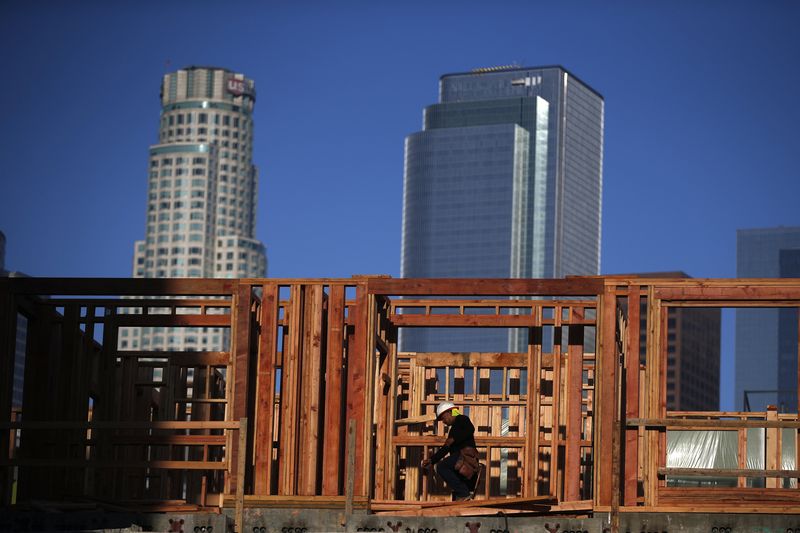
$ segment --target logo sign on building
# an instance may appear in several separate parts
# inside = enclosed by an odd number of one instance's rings
[[[240,79],[232,78],[228,78],[227,83],[227,91],[232,94],[236,96],[240,96],[249,92],[245,81]]]

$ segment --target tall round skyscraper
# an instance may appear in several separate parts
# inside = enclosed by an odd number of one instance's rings
[[[148,169],[148,194],[145,238],[135,243],[133,274],[136,278],[229,277],[265,277],[267,269],[266,247],[255,238],[258,169],[252,164],[253,112],[255,101],[255,83],[244,75],[220,68],[192,66],[164,75],[161,87],[161,112],[157,144],[150,146]],[[122,331],[121,348],[150,348],[155,347],[198,348],[213,342],[204,337],[183,332],[166,335],[155,333],[128,331],[129,338]]]

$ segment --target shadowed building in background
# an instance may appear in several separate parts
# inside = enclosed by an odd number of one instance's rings
[[[798,361],[798,308],[773,308],[769,309],[737,309],[736,314],[736,360],[735,399],[737,409],[764,410],[766,405],[776,405],[780,411],[796,411],[798,402],[796,374]],[[778,228],[744,229],[737,231],[737,278],[800,278],[800,227],[776,227]]]
[[[667,307],[667,354],[666,405],[668,410],[712,411],[719,409],[721,337],[721,310],[716,308]],[[689,275],[683,272],[655,272],[645,273],[622,274],[621,277],[631,277],[661,279],[677,278],[692,279]],[[640,328],[643,332],[647,327],[646,302],[643,298],[640,309]],[[640,362],[645,365],[646,357],[646,339],[643,335],[640,339]]]
[[[148,196],[145,239],[135,243],[133,273],[136,278],[232,277],[262,277],[266,275],[267,263],[265,246],[255,238],[258,171],[252,162],[253,114],[255,99],[254,82],[243,75],[222,68],[193,66],[164,75],[161,88],[161,110],[158,143],[149,148]],[[129,328],[121,331],[120,347],[131,349],[177,348],[218,349],[222,340],[218,331],[198,332],[189,327],[172,331],[151,331],[147,328]]]
[[[600,246],[604,103],[601,95],[560,66],[527,68],[502,67],[441,76],[439,103],[424,108],[423,130],[406,137],[403,204],[401,276],[411,278],[557,278],[569,275],[592,275],[599,274]],[[417,329],[402,332],[402,349],[414,351],[519,351],[526,333],[514,335],[503,329],[465,332]]]
[[[18,313],[16,323],[15,351],[12,399],[12,410],[17,411],[21,409],[22,401],[26,347],[28,332],[28,319],[24,314]],[[15,277],[26,276],[24,273],[15,271],[8,271],[5,266],[6,248],[6,238],[4,233],[0,230],[0,277]]]

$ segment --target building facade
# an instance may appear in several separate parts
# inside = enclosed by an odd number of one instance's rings
[[[16,319],[15,353],[12,397],[12,409],[17,411],[21,409],[23,396],[24,372],[28,331],[27,327],[28,319],[24,314],[18,313]],[[0,230],[0,277],[26,277],[24,273],[16,271],[9,271],[5,269],[6,246],[6,238],[4,233]]]
[[[255,94],[254,82],[243,75],[219,68],[193,66],[164,75],[161,88],[161,109],[158,143],[149,148],[146,237],[135,243],[133,276],[149,278],[216,277],[262,277],[267,275],[266,248],[255,236],[258,174],[252,159]],[[219,331],[200,332],[177,328],[173,331],[151,331],[147,328],[131,328],[121,331],[120,347],[134,349],[209,349],[223,341]]]
[[[406,137],[402,231],[401,276],[408,277],[556,278],[571,275],[599,274],[604,105],[602,96],[562,67],[502,67],[441,76],[439,102],[423,109],[423,130]],[[457,331],[432,333],[424,330],[403,332],[403,349],[422,351],[486,351],[518,349],[523,337],[501,330],[464,335]]]
[[[737,309],[736,314],[736,329],[735,398],[737,409],[765,410],[767,405],[776,405],[780,411],[796,412],[798,405],[796,376],[798,353],[798,310],[793,308],[775,308],[771,309]],[[737,278],[800,278],[800,227],[778,227],[758,229],[745,229],[737,231]]]
[[[668,307],[667,312],[667,355],[666,404],[668,410],[703,411],[719,410],[721,335],[721,310],[717,308],[700,308]],[[660,272],[652,273],[623,274],[628,277],[659,278],[692,278],[684,272]],[[646,302],[642,301],[640,312],[640,331],[646,331]],[[643,365],[646,361],[646,336],[640,336],[640,360]]]

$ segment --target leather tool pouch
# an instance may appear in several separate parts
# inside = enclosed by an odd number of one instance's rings
[[[480,466],[478,453],[477,449],[470,447],[461,449],[459,457],[454,466],[455,470],[462,476],[467,479],[471,479],[475,474]]]

